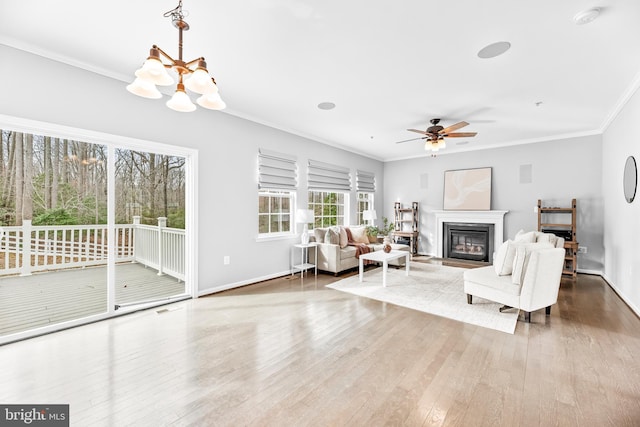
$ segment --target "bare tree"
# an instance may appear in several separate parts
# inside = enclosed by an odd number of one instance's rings
[[[15,136],[14,152],[15,158],[15,170],[14,174],[15,178],[15,197],[16,202],[15,211],[16,213],[15,224],[21,227],[23,218],[22,214],[23,192],[24,188],[23,153],[23,133],[16,133]]]
[[[60,139],[56,138],[52,150],[52,172],[51,195],[51,209],[57,209],[58,201],[58,185],[60,177],[59,178],[60,158],[59,159],[60,151]]]
[[[32,220],[33,214],[33,135],[29,133],[30,134],[24,134],[24,139],[23,143],[24,147],[24,153],[23,160],[24,168],[23,191],[22,214],[22,219]]]

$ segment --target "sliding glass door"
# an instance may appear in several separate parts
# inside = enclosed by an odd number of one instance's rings
[[[115,149],[115,232],[116,256],[115,279],[115,310],[138,307],[143,304],[158,302],[167,302],[175,299],[187,297],[185,286],[185,185],[185,158],[146,151]]]
[[[193,266],[195,250],[189,232],[193,222],[191,190],[196,153],[191,150],[162,146],[163,150],[148,150],[155,145],[145,141],[128,140],[125,146],[117,136],[81,131],[28,121],[0,117],[0,344],[104,318],[134,310],[193,296]]]

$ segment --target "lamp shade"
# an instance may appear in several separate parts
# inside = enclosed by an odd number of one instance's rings
[[[200,94],[204,94],[213,92],[217,92],[217,86],[213,83],[212,79],[208,73],[205,68],[197,68],[190,77],[185,80],[185,84],[186,88],[196,93]]]
[[[296,221],[297,223],[308,224],[314,222],[314,214],[313,210],[305,209],[298,209],[296,213]]]
[[[226,108],[225,102],[221,99],[220,95],[216,92],[206,93],[199,97],[196,101],[201,107],[210,109],[215,110],[221,110]]]
[[[377,219],[377,215],[375,210],[367,210],[363,211],[363,219],[366,220],[375,220]]]
[[[142,67],[135,72],[135,76],[157,85],[164,86],[173,84],[174,82],[162,63],[159,58],[149,57],[144,63]]]
[[[136,78],[133,83],[129,84],[126,88],[128,91],[136,95],[146,98],[154,99],[158,99],[162,97],[162,94],[158,90],[154,84],[146,80],[140,78]]]
[[[192,103],[190,99],[183,89],[180,88],[181,85],[178,85],[178,89],[170,100],[165,103],[170,108],[176,111],[183,112],[191,112],[195,110],[196,106]]]

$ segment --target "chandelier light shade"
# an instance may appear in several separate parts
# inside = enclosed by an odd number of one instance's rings
[[[166,104],[171,109],[181,112],[195,111],[196,107],[185,90],[201,95],[196,101],[201,107],[214,110],[221,110],[227,107],[219,94],[215,79],[209,75],[204,57],[187,62],[183,61],[182,55],[183,51],[183,32],[188,30],[189,26],[184,20],[184,15],[182,9],[182,0],[180,0],[178,6],[174,9],[165,13],[164,17],[171,17],[173,24],[179,30],[178,59],[174,59],[156,45],[151,46],[149,57],[145,61],[140,69],[135,71],[136,80],[126,87],[129,92],[142,97],[153,99],[160,99],[162,95],[156,86],[168,86],[176,83],[167,70],[173,70],[178,76],[178,81],[174,95]]]
[[[425,144],[425,148],[424,146],[425,151],[431,151],[432,153],[432,157],[435,157],[437,152],[441,149],[447,148],[446,147],[446,143],[444,139],[445,138],[440,138],[434,141],[427,141]]]

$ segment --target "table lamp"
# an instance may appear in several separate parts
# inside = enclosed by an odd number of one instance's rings
[[[366,210],[364,211],[363,212],[363,220],[368,221],[373,225],[373,223],[377,218],[376,211],[374,210]]]
[[[303,228],[301,236],[301,244],[309,244],[309,237],[308,224],[313,223],[315,219],[313,210],[305,209],[298,209],[296,213],[296,222],[303,224]]]

